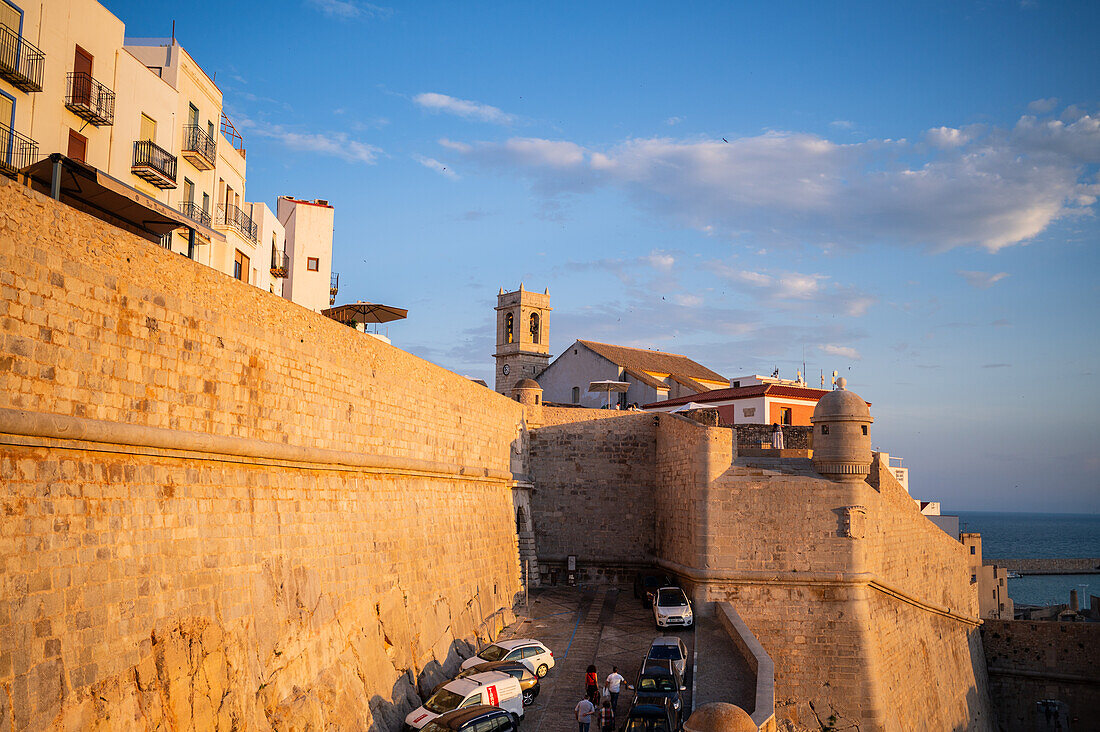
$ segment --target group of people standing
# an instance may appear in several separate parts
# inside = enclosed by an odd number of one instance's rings
[[[579,726],[579,732],[589,732],[594,715],[598,724],[598,732],[613,732],[618,706],[618,698],[625,679],[614,665],[611,673],[605,678],[602,693],[599,686],[599,680],[596,665],[589,665],[585,675],[585,696],[575,707],[575,716]]]

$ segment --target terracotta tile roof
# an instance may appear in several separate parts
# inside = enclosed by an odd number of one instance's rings
[[[577,341],[599,355],[632,372],[648,372],[663,373],[694,380],[702,380],[728,383],[728,379],[683,355],[614,345],[584,340]]]
[[[647,385],[654,389],[668,391],[669,385],[643,372],[624,367],[624,373],[635,380]]]
[[[702,403],[721,401],[731,401],[762,396],[803,399],[816,401],[829,392],[821,389],[772,384],[763,384],[743,387],[712,390],[701,394],[689,395],[643,405],[644,409],[663,407],[677,406],[691,402]]]

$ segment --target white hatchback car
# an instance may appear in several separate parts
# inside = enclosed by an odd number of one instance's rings
[[[678,587],[663,587],[658,590],[654,599],[653,610],[655,620],[658,627],[690,627],[694,621],[691,604],[683,590]]]
[[[460,669],[464,670],[480,663],[500,661],[514,661],[521,662],[538,677],[544,677],[548,671],[555,663],[552,651],[539,641],[532,639],[516,639],[505,641],[499,641],[485,647],[475,656],[463,662]]]

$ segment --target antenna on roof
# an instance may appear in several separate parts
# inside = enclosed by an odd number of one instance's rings
[[[803,368],[801,372],[800,371],[800,376],[799,380],[804,383],[802,375],[807,374],[805,356],[805,344],[803,344]]]

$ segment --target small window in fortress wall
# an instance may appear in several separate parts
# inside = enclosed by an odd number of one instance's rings
[[[867,425],[861,425],[862,433],[864,436],[868,435],[868,429]]]
[[[973,545],[972,545],[968,548],[970,548],[970,554],[973,555],[976,553],[976,547]]]
[[[973,575],[972,573],[970,581],[971,584],[975,584],[977,581],[977,577],[974,573]]]
[[[573,387],[572,392],[572,401],[574,404],[578,404],[580,400],[580,391],[579,387]]]
[[[822,425],[821,426],[821,434],[826,435],[830,434],[829,433],[829,426],[825,424],[824,424]]]

